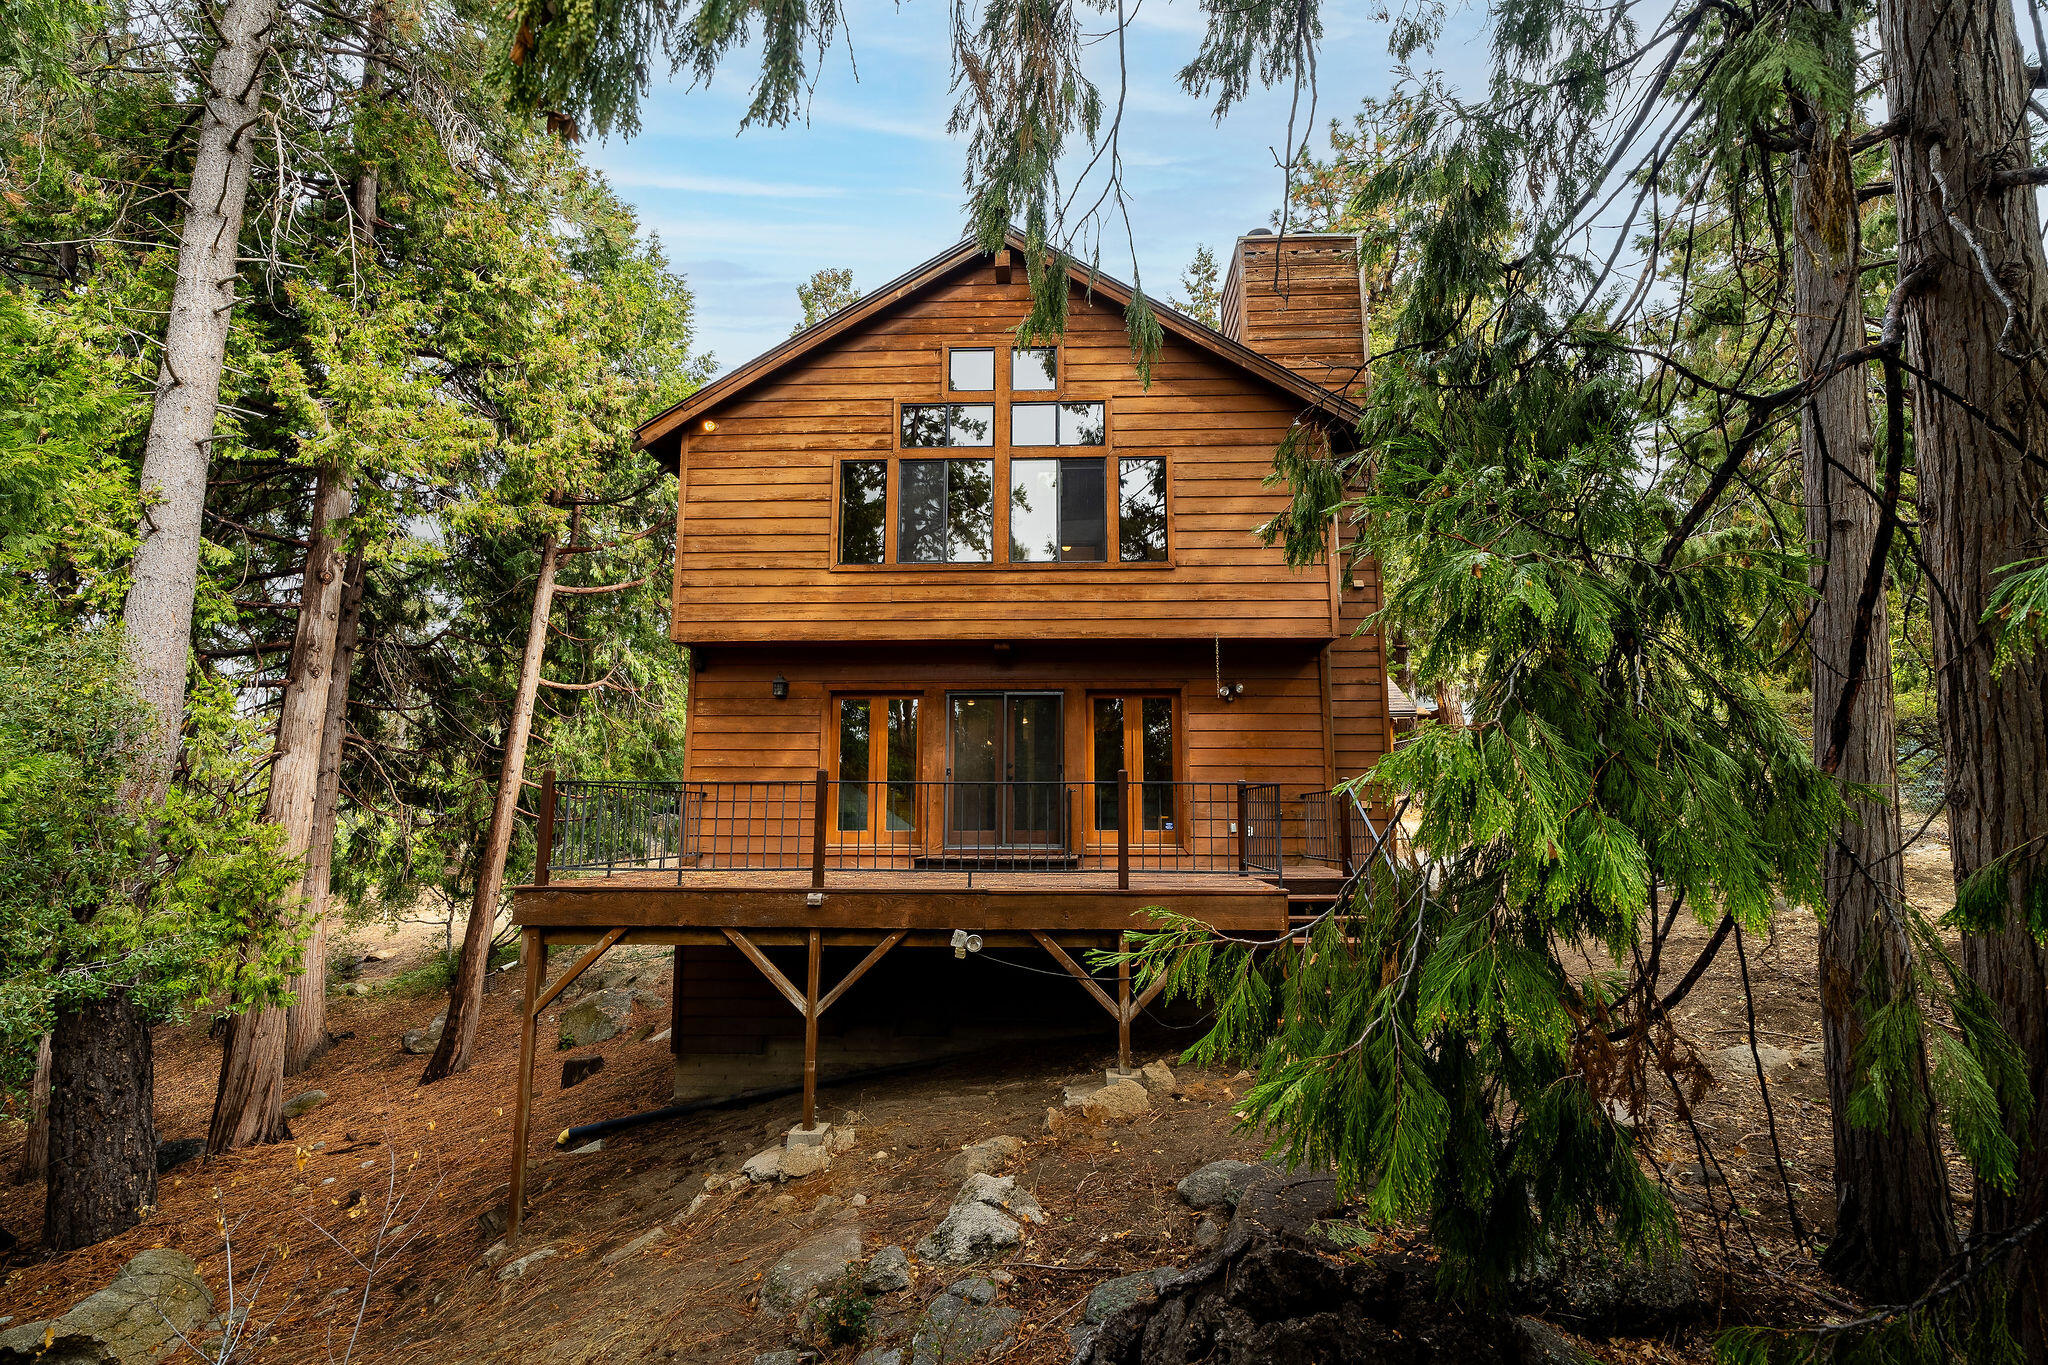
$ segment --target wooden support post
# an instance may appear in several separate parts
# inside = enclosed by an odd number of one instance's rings
[[[825,882],[825,857],[827,841],[828,795],[829,778],[825,769],[817,769],[815,778],[813,845],[811,857],[812,889],[823,889]]]
[[[519,1063],[514,1112],[512,1162],[507,1233],[508,1239],[517,1238],[522,1222],[532,1097],[532,1073],[536,1041],[536,1013],[534,1003],[540,991],[545,972],[544,939],[537,929],[523,929],[521,950],[525,989],[521,998],[522,1015],[519,1048]]]
[[[545,886],[549,883],[552,847],[556,814],[556,774],[551,768],[544,771],[541,782],[534,878],[535,885]]]
[[[685,950],[684,945],[677,945],[673,951],[670,1050],[673,1056],[680,1056],[680,1042],[683,1031],[683,1017]]]
[[[1333,795],[1331,799],[1334,819],[1338,822],[1338,840],[1341,866],[1347,877],[1353,869],[1352,827],[1350,802],[1348,797],[1338,797]]]
[[[1244,875],[1249,869],[1249,821],[1248,784],[1240,779],[1237,784],[1236,797],[1237,857],[1238,872]]]
[[[1117,856],[1118,890],[1129,890],[1129,844],[1130,802],[1128,798],[1128,771],[1120,768],[1117,774]]]
[[[809,1130],[816,1128],[816,1104],[817,1058],[820,1010],[819,1003],[822,950],[822,938],[820,930],[812,929],[808,934],[807,957],[807,983],[805,997],[805,1045],[803,1079],[802,1127]]]
[[[1125,955],[1118,962],[1118,1071],[1128,1074],[1131,1070],[1130,1028],[1133,1014],[1131,999],[1131,972],[1129,959]],[[1129,940],[1127,935],[1119,935],[1119,953],[1128,953]]]

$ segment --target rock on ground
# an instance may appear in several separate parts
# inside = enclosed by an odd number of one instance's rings
[[[1231,1229],[1231,1237],[1259,1237],[1326,1250],[1335,1249],[1315,1229],[1316,1224],[1337,1215],[1342,1208],[1334,1175],[1320,1172],[1269,1173],[1247,1184],[1240,1196]]]
[[[1182,1179],[1176,1186],[1176,1195],[1190,1207],[1202,1211],[1235,1210],[1246,1187],[1254,1181],[1274,1173],[1271,1168],[1258,1164],[1226,1159],[1209,1162]]]
[[[1009,1344],[1022,1317],[1018,1310],[992,1303],[994,1286],[986,1280],[965,1280],[953,1286],[935,1299],[919,1322],[911,1340],[910,1365],[957,1365],[985,1353],[994,1352]]]
[[[758,1299],[763,1312],[786,1314],[801,1309],[815,1292],[843,1276],[861,1253],[861,1232],[857,1225],[849,1224],[830,1229],[801,1243],[776,1261],[764,1278]]]
[[[1515,1319],[1514,1327],[1522,1342],[1525,1365],[1589,1365],[1590,1358],[1582,1351],[1561,1330],[1538,1318],[1525,1316]]]
[[[502,1282],[520,1278],[533,1266],[558,1254],[557,1249],[552,1246],[544,1246],[508,1263],[499,1270],[496,1277]]]
[[[903,1349],[896,1347],[877,1347],[863,1352],[855,1358],[854,1365],[903,1365],[904,1356]]]
[[[1164,1061],[1156,1061],[1141,1068],[1138,1080],[1145,1088],[1155,1094],[1173,1095],[1178,1089],[1178,1080]]]
[[[965,1147],[947,1162],[944,1172],[950,1178],[963,1179],[976,1173],[992,1173],[999,1169],[1026,1145],[1022,1139],[1004,1134]]]
[[[289,1119],[297,1118],[325,1103],[328,1098],[327,1092],[314,1089],[299,1094],[283,1102],[281,1111],[284,1118]]]
[[[563,1050],[590,1045],[613,1038],[621,1032],[634,1007],[634,992],[623,986],[590,992],[560,1014],[558,1021],[558,1048]]]
[[[561,1089],[573,1088],[604,1069],[607,1060],[601,1054],[564,1060],[561,1076]]]
[[[445,1025],[445,1012],[436,1016],[425,1026],[407,1031],[401,1038],[401,1047],[406,1053],[414,1055],[425,1055],[435,1051]]]
[[[1046,1214],[1029,1193],[1017,1189],[1013,1177],[998,1178],[981,1172],[969,1176],[963,1183],[945,1219],[916,1247],[919,1259],[947,1265],[965,1265],[990,1258],[1021,1243],[1023,1223],[1043,1223]]]
[[[22,1324],[0,1334],[0,1362],[37,1362],[41,1365],[146,1365],[176,1343],[177,1334],[195,1335],[214,1315],[214,1298],[199,1274],[196,1260],[184,1253],[163,1247],[141,1251],[118,1272],[106,1287],[85,1298],[57,1319]]]
[[[657,1226],[622,1246],[606,1254],[602,1259],[601,1264],[606,1267],[615,1265],[631,1257],[666,1238],[666,1228]]]
[[[909,1264],[904,1248],[899,1245],[890,1245],[882,1248],[871,1257],[865,1268],[861,1283],[862,1290],[870,1295],[896,1292],[906,1289],[910,1286]]]
[[[1108,1316],[1076,1354],[1076,1365],[1141,1365],[1151,1361],[1207,1360],[1256,1361],[1263,1365],[1472,1365],[1521,1365],[1522,1344],[1508,1318],[1471,1313],[1437,1295],[1434,1267],[1415,1258],[1390,1256],[1339,1267],[1316,1255],[1263,1238],[1249,1238],[1163,1284],[1155,1298],[1137,1300]]]
[[[1106,1085],[1084,1096],[1080,1106],[1085,1117],[1092,1120],[1107,1121],[1130,1121],[1150,1109],[1151,1101],[1150,1094],[1143,1085],[1131,1080],[1120,1080],[1113,1084]]]
[[[203,1155],[205,1148],[204,1140],[196,1138],[181,1138],[159,1142],[155,1153],[157,1173],[162,1175],[182,1164]]]
[[[1570,1239],[1515,1279],[1513,1290],[1518,1303],[1546,1311],[1576,1327],[1601,1332],[1626,1325],[1631,1332],[1680,1321],[1697,1313],[1701,1305],[1695,1272],[1681,1251],[1649,1260],[1625,1255],[1607,1240],[1588,1236]]]
[[[782,1160],[785,1149],[778,1145],[757,1153],[743,1163],[740,1174],[753,1183],[766,1183],[780,1178]]]
[[[786,1180],[799,1179],[829,1169],[832,1163],[832,1154],[828,1145],[822,1144],[787,1146],[782,1152],[778,1167],[779,1177]]]

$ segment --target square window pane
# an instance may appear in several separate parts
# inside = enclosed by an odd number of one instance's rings
[[[951,562],[991,562],[993,546],[994,462],[990,460],[956,460],[947,462],[946,504],[949,557]]]
[[[1099,403],[1067,403],[1059,405],[1059,444],[1070,446],[1091,446],[1104,444],[1105,432],[1104,404]]]
[[[1167,556],[1167,532],[1165,459],[1156,457],[1121,459],[1119,478],[1119,524],[1120,558],[1124,563],[1163,562]]]
[[[1011,463],[1010,560],[1017,562],[1049,562],[1059,558],[1059,461],[1050,459],[1013,459]]]
[[[1053,446],[1057,444],[1057,417],[1058,405],[1050,403],[1018,403],[1011,406],[1011,445],[1016,447]]]
[[[1013,348],[1012,353],[1012,389],[1018,391],[1050,391],[1056,387],[1057,373],[1057,348]]]
[[[946,467],[948,462],[941,460],[904,460],[900,466],[897,554],[899,562],[918,563],[939,563],[947,560]]]
[[[841,464],[840,517],[840,562],[850,564],[878,564],[883,563],[887,465],[886,461],[848,461]]]
[[[838,701],[839,760],[837,774],[837,828],[842,831],[865,831],[868,826],[871,701],[866,698],[848,698]]]
[[[906,405],[902,409],[901,443],[905,448],[942,446],[947,445],[948,405]]]
[[[1059,462],[1059,522],[1060,560],[1070,562],[1099,562],[1105,560],[1107,535],[1104,461],[1100,457],[1091,459],[1064,459]]]
[[[959,392],[984,392],[995,388],[995,353],[993,349],[954,349],[949,351],[949,390]]]
[[[993,405],[963,405],[951,405],[949,432],[950,439],[945,444],[957,447],[985,447],[993,444]]]

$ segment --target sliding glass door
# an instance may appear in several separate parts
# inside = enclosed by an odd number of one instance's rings
[[[1063,699],[1060,693],[1030,692],[951,693],[947,700],[949,787],[947,807],[947,845],[954,849],[1028,849],[1064,846],[1066,820],[1061,719]]]

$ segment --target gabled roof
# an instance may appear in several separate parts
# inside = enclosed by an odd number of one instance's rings
[[[970,237],[707,385],[641,425],[636,431],[636,448],[647,449],[676,434],[695,417],[726,402],[841,335],[891,311],[987,253]],[[1353,402],[1157,300],[1148,299],[1166,332],[1299,398],[1306,405],[1349,427],[1360,419],[1360,410]],[[1068,276],[1084,288],[1126,307],[1133,296],[1130,286],[1070,260]],[[1008,248],[1021,253],[1027,244],[1014,229],[1005,236]],[[673,448],[657,452],[671,469],[677,464]]]

